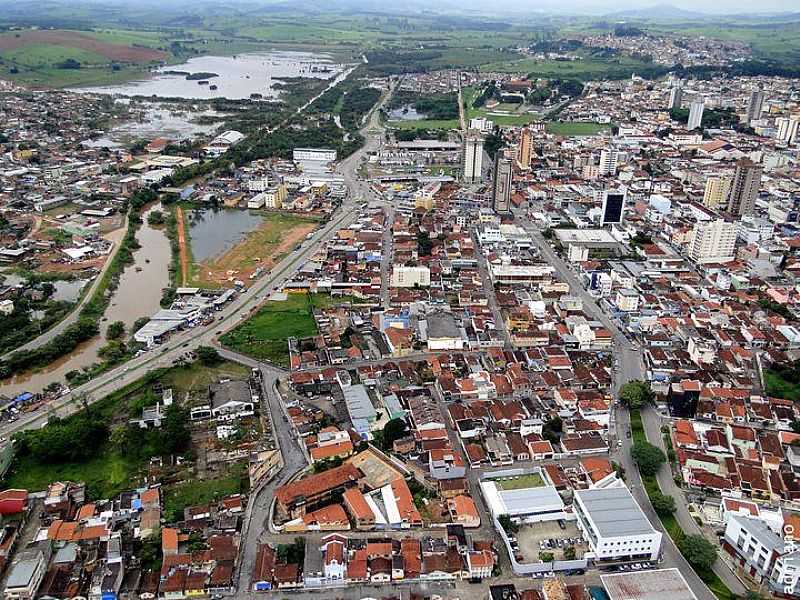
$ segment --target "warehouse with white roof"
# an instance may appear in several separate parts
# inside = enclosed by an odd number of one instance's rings
[[[660,553],[662,533],[655,530],[627,488],[623,486],[616,487],[582,490],[576,490],[574,497],[573,509],[577,519],[578,525],[589,545],[595,562],[644,561],[657,560]]]
[[[539,469],[531,471],[515,470],[502,471],[486,474],[481,482],[481,489],[487,505],[494,518],[498,518],[502,515],[507,515],[521,522],[530,523],[568,519],[563,500],[554,486],[545,484],[515,489],[504,489],[500,478],[511,476],[524,476],[534,473],[539,474]]]

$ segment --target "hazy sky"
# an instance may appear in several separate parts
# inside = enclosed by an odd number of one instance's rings
[[[800,12],[800,0],[760,0],[756,2],[749,0],[658,0],[648,2],[640,0],[511,0],[510,4],[517,9],[566,11],[584,10],[599,14],[631,9],[647,8],[660,5],[670,5],[686,10],[715,13],[796,12]]]

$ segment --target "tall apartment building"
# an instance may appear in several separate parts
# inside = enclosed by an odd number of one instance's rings
[[[687,127],[690,131],[701,127],[703,114],[705,105],[703,100],[698,101],[694,101],[690,103],[690,111],[688,119]]]
[[[748,124],[755,120],[759,119],[761,115],[765,98],[765,93],[761,90],[754,90],[751,94],[747,109],[747,122]]]
[[[493,207],[495,211],[499,213],[510,212],[511,208],[512,174],[512,161],[498,154],[495,161],[493,193]]]
[[[715,176],[708,178],[706,182],[703,200],[703,205],[708,208],[715,210],[723,206],[727,203],[730,192],[732,180],[729,176]]]
[[[762,166],[748,159],[741,159],[737,164],[729,196],[728,207],[727,211],[731,214],[740,216],[753,214],[755,209],[755,202],[760,188],[762,171]]]
[[[614,175],[617,171],[619,159],[619,151],[613,148],[610,148],[601,150],[599,169],[601,175]]]
[[[789,144],[793,144],[797,142],[798,129],[800,126],[800,117],[794,116],[787,118],[784,117],[776,119],[776,126],[777,130],[776,137],[779,141],[785,142]]]
[[[680,109],[682,105],[683,93],[682,87],[676,85],[671,88],[669,97],[668,108],[670,110],[676,109]]]
[[[737,230],[736,223],[720,219],[712,221],[697,223],[692,232],[688,253],[690,258],[696,263],[700,264],[711,263],[722,263],[732,261],[735,256],[735,245],[737,237]]]
[[[607,190],[603,192],[601,214],[601,226],[612,224],[619,224],[622,222],[626,197],[626,190],[615,190],[611,191]]]
[[[481,181],[482,177],[483,152],[484,138],[478,131],[470,130],[466,135],[464,145],[463,170],[463,179],[465,183],[477,183]]]
[[[533,133],[528,127],[522,128],[518,149],[518,159],[520,166],[524,169],[530,168],[533,140]]]

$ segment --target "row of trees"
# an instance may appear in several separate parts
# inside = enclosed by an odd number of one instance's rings
[[[631,455],[640,472],[651,503],[655,511],[662,519],[671,518],[677,508],[675,497],[663,494],[654,479],[660,468],[668,461],[665,453],[658,447],[646,441],[636,440],[631,450]],[[679,531],[676,543],[679,550],[693,568],[701,574],[708,573],[712,568],[717,558],[717,548],[701,534],[686,535]],[[653,401],[653,392],[646,382],[635,380],[625,384],[620,391],[620,401],[632,411],[636,411]]]

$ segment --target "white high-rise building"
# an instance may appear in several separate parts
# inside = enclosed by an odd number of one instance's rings
[[[690,111],[688,119],[687,127],[690,131],[698,128],[701,126],[705,103],[701,100],[699,101],[694,101],[690,103]]]
[[[696,224],[693,230],[688,253],[690,258],[698,264],[731,262],[735,256],[735,247],[737,236],[737,228],[736,223],[720,219]]]
[[[477,183],[481,181],[482,177],[483,153],[484,137],[477,131],[469,131],[466,136],[464,146],[463,175],[463,179],[465,183]]]
[[[501,213],[505,213],[510,212],[511,208],[512,178],[512,163],[510,159],[497,155],[495,164],[493,188],[493,207],[496,212]]]
[[[669,110],[677,109],[681,108],[682,103],[683,91],[681,85],[676,85],[670,89],[670,93],[668,107]]]
[[[776,137],[779,141],[785,142],[789,144],[793,144],[797,141],[798,129],[800,126],[800,118],[795,116],[788,118],[783,117],[776,119],[776,126],[777,130]]]
[[[610,148],[601,150],[599,169],[601,175],[612,175],[616,174],[620,155],[619,151],[613,148]]]
[[[732,178],[725,176],[714,176],[707,179],[704,192],[703,205],[711,209],[717,209],[727,203],[731,188]]]

